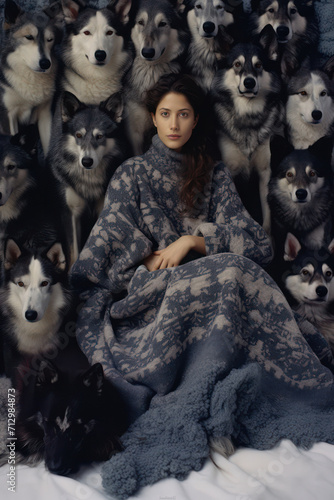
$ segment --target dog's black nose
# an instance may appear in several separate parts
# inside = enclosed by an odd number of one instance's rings
[[[319,110],[313,110],[311,114],[313,119],[317,121],[321,120],[322,116],[322,112]]]
[[[301,189],[297,189],[295,194],[296,194],[297,199],[300,201],[305,201],[307,197],[307,191],[305,189],[299,188]]]
[[[43,59],[40,59],[39,63],[40,67],[42,70],[46,70],[50,68],[51,66],[51,62],[50,60],[46,58],[41,58]]]
[[[318,297],[323,298],[326,296],[328,291],[326,287],[321,285],[316,288],[316,293]]]
[[[153,48],[143,48],[142,51],[142,56],[147,59],[152,59],[155,55],[155,49]]]
[[[246,77],[243,82],[246,89],[250,90],[254,89],[254,88],[256,84],[256,80],[254,78],[250,77]]]
[[[209,21],[205,22],[204,21],[203,28],[204,32],[207,34],[212,34],[215,30],[216,27],[214,23]]]
[[[93,163],[93,159],[89,157],[83,157],[81,161],[82,164],[84,168],[89,169],[92,167]]]
[[[25,317],[27,321],[32,321],[30,322],[36,321],[38,315],[37,311],[33,310],[27,310],[25,313]]]
[[[105,51],[103,50],[97,50],[95,53],[95,57],[97,61],[101,62],[105,61],[107,55]]]
[[[288,27],[284,25],[279,25],[276,30],[277,36],[279,40],[284,40],[289,34],[289,27]]]

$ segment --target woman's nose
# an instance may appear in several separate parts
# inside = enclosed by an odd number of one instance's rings
[[[177,130],[178,128],[178,119],[176,116],[171,118],[171,129],[173,130]]]

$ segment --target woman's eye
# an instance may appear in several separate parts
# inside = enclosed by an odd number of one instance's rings
[[[161,115],[163,117],[167,117],[168,115],[168,113],[166,112],[162,112]]]
[[[179,114],[181,115],[180,116],[183,118],[187,118],[188,117],[188,113],[184,112]]]

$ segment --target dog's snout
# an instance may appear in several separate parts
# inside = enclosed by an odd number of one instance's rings
[[[107,55],[105,51],[103,50],[96,50],[95,55],[96,60],[100,62],[106,61],[105,60]]]
[[[251,90],[256,86],[256,82],[254,78],[250,77],[246,77],[243,82],[246,89]]]
[[[155,49],[153,48],[143,48],[142,51],[142,56],[147,59],[151,59],[154,58],[155,54]]]
[[[216,27],[214,23],[210,21],[206,21],[208,22],[204,22],[203,27],[203,31],[207,34],[209,35],[213,33],[214,32]]]
[[[322,112],[319,110],[313,110],[311,114],[312,114],[312,118],[317,121],[321,120],[322,116]]]
[[[81,161],[82,164],[84,168],[89,169],[92,167],[93,163],[94,163],[92,158],[90,157],[83,157]]]
[[[42,58],[41,60],[40,58],[39,65],[42,70],[46,70],[50,68],[51,66],[51,62],[50,60],[46,58]]]
[[[286,39],[289,34],[289,30],[288,26],[283,25],[279,25],[276,30],[277,36],[279,40],[283,40]]]
[[[296,198],[300,201],[305,201],[307,197],[307,191],[304,189],[301,188],[296,190]]]
[[[33,322],[37,320],[38,315],[37,311],[33,310],[27,310],[25,313],[25,317],[27,321]]]
[[[328,291],[326,287],[322,285],[321,285],[316,288],[316,293],[319,298],[323,298],[327,295]]]

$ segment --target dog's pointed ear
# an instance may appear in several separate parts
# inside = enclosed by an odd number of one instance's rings
[[[18,18],[23,12],[19,6],[12,0],[6,0],[5,5],[4,12],[4,16],[3,29],[6,30],[11,28],[16,22]]]
[[[38,128],[36,124],[32,124],[26,126],[21,129],[18,133],[11,137],[10,142],[13,145],[21,147],[25,151],[31,156],[35,156],[37,152],[37,148],[39,137],[39,133]]]
[[[43,9],[43,11],[48,17],[54,21],[55,26],[59,28],[59,29],[63,28],[65,20],[64,12],[63,11],[62,4],[61,0],[49,0],[49,5]]]
[[[315,142],[313,145],[309,146],[308,150],[315,156],[325,163],[330,164],[332,159],[333,149],[334,141],[333,143],[333,138],[330,136],[324,136]]]
[[[129,20],[129,15],[132,5],[132,0],[111,0],[107,6],[108,9],[117,14],[118,17],[123,24],[126,24]]]
[[[326,61],[322,68],[322,69],[328,76],[332,81],[334,78],[334,55],[333,55]]]
[[[12,239],[10,238],[5,242],[4,259],[4,268],[7,270],[11,269],[16,263],[20,256],[21,256],[22,252],[20,248],[16,242]]]
[[[332,254],[334,254],[334,239],[332,239],[328,246],[328,251]]]
[[[61,107],[62,119],[64,123],[68,122],[76,113],[78,111],[85,108],[85,107],[79,100],[75,95],[67,91],[64,91],[62,95],[61,102]]]
[[[55,242],[46,252],[46,256],[56,267],[62,271],[66,270],[66,260],[61,243],[59,242]]]
[[[122,94],[119,92],[112,94],[107,100],[100,103],[100,109],[107,112],[112,118],[116,123],[120,123],[122,121],[123,115],[123,110],[124,106]]]
[[[276,61],[278,57],[278,42],[276,34],[274,28],[269,24],[264,27],[260,33],[259,38],[259,43],[266,52],[269,59],[273,61]]]
[[[41,360],[39,368],[36,379],[36,386],[40,388],[53,384],[57,382],[59,378],[58,372],[56,368],[49,360],[43,359]]]
[[[287,261],[291,261],[295,260],[298,254],[301,249],[301,245],[297,238],[291,233],[287,233],[287,234],[284,246],[284,260]]]
[[[270,164],[272,172],[275,172],[277,167],[278,167],[283,159],[294,150],[293,146],[289,142],[289,141],[282,136],[278,135],[273,135],[270,140],[271,163]]]
[[[69,24],[74,22],[77,18],[80,11],[80,10],[86,6],[86,1],[84,0],[79,0],[75,1],[71,0],[61,0],[62,9],[65,23]]]
[[[85,387],[92,389],[98,393],[99,394],[101,394],[104,380],[104,376],[103,369],[102,365],[100,363],[96,363],[88,369],[84,374],[82,380],[83,383]]]

